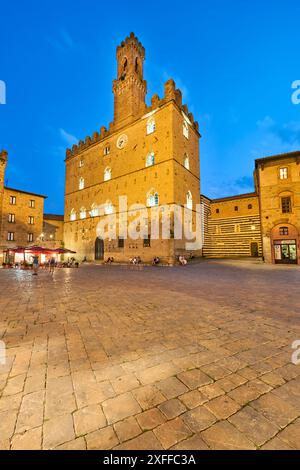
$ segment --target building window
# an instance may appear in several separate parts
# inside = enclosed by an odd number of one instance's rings
[[[14,196],[10,196],[10,204],[12,205],[16,205],[16,197]]]
[[[190,165],[189,158],[186,154],[185,156],[184,161],[184,167],[188,170],[190,170]]]
[[[15,223],[15,214],[8,214],[8,222],[11,223]]]
[[[291,203],[291,197],[282,197],[281,200],[282,209],[282,213],[291,213],[292,206]]]
[[[106,147],[105,145],[103,152],[105,157],[106,156],[110,154],[110,146],[108,145]]]
[[[35,200],[30,200],[29,203],[29,207],[31,208],[35,208]]]
[[[286,167],[284,168],[280,168],[279,172],[280,180],[284,180],[288,179],[288,168]]]
[[[159,204],[159,195],[156,191],[152,190],[148,193],[147,198],[147,206],[150,207],[158,206]]]
[[[216,209],[216,214],[219,214],[220,213],[220,209]]]
[[[249,211],[250,210],[253,208],[252,204],[249,204],[248,207]]]
[[[14,241],[14,232],[8,232],[7,237],[7,241]]]
[[[186,198],[186,204],[188,209],[192,210],[193,208],[193,200],[192,195],[190,191],[188,191]]]
[[[84,178],[81,177],[79,180],[79,190],[83,190],[85,186],[85,183]]]
[[[124,248],[124,238],[120,237],[118,239],[118,248]]]
[[[27,240],[29,242],[33,242],[33,233],[28,233]]]
[[[74,209],[72,209],[70,215],[70,221],[75,221],[76,219],[76,213]]]
[[[105,205],[105,210],[104,208],[105,214],[106,215],[108,215],[113,214],[114,210],[113,204],[109,201],[107,201]]]
[[[84,165],[84,160],[82,159],[81,158],[79,162],[79,166],[81,169]]]
[[[186,139],[189,139],[189,127],[186,121],[184,121],[183,124],[183,134]]]
[[[237,206],[235,206],[234,209],[234,211],[238,212],[239,211],[239,207]]]
[[[93,204],[91,208],[91,209],[90,213],[91,217],[95,217],[99,216],[99,209],[96,204]]]
[[[151,240],[149,235],[148,237],[143,239],[143,247],[151,247]]]
[[[86,217],[86,210],[83,206],[80,210],[80,219],[85,219]]]
[[[279,232],[280,235],[283,236],[287,236],[289,235],[289,231],[288,227],[280,227]]]
[[[108,181],[111,180],[112,176],[112,173],[111,168],[107,167],[104,171],[104,181]]]
[[[34,225],[34,217],[32,216],[30,216],[29,215],[28,220],[29,225]]]
[[[154,133],[156,130],[156,125],[155,120],[154,118],[150,118],[147,123],[147,135]]]
[[[148,155],[146,159],[146,167],[149,167],[154,165],[155,163],[155,155],[153,152],[149,154]]]

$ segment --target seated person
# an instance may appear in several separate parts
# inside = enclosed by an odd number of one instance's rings
[[[160,262],[160,258],[158,257],[154,257],[152,264],[154,265],[158,265]]]
[[[185,266],[187,265],[187,261],[184,256],[179,256],[179,261],[180,265]]]

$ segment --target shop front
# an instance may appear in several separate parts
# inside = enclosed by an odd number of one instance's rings
[[[299,247],[299,238],[297,229],[294,226],[287,224],[277,226],[273,228],[271,241],[272,245],[273,262],[276,264],[298,264],[300,252]]]

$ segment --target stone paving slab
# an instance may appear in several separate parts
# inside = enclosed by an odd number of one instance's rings
[[[87,450],[98,449],[190,449],[194,450],[225,449],[300,449],[300,366],[291,364],[292,343],[300,338],[299,267],[270,266],[243,261],[204,261],[184,268],[146,268],[142,271],[111,269],[99,266],[85,266],[77,270],[56,270],[53,277],[43,270],[35,278],[30,272],[0,269],[0,339],[6,343],[7,363],[0,366],[0,450],[36,449]]]

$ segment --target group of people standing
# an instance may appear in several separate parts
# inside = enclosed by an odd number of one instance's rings
[[[47,261],[47,266],[51,275],[55,274],[54,273],[54,270],[57,264],[56,258],[52,257]],[[32,257],[33,261],[33,275],[38,275],[39,263],[39,258],[36,254]]]

